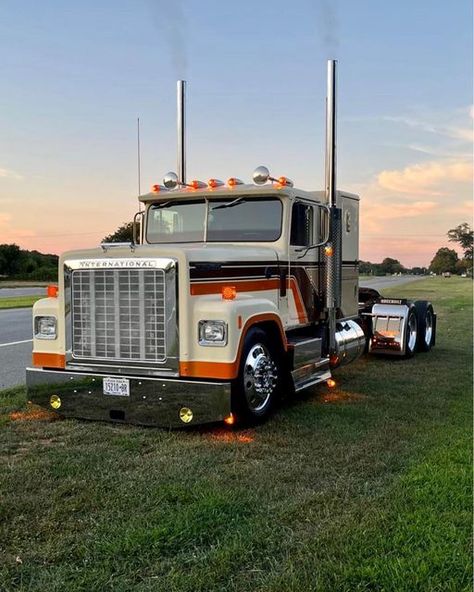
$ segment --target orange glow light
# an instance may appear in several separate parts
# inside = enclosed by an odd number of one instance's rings
[[[325,247],[325,254],[328,256],[332,256],[333,254],[333,247],[328,245],[328,246]]]
[[[233,414],[231,412],[230,415],[225,418],[224,421],[227,425],[233,425],[235,422],[235,418]]]
[[[217,179],[213,178],[212,178],[208,180],[208,186],[211,188],[215,188],[223,185],[223,182]]]
[[[232,177],[228,179],[227,184],[230,187],[234,187],[237,185],[243,184],[242,183],[242,181],[236,178]]]
[[[48,297],[57,298],[58,294],[58,286],[56,285],[48,285],[47,288],[47,295]]]
[[[226,300],[232,300],[236,298],[237,291],[235,286],[224,286],[222,289],[222,298]]]
[[[200,182],[197,180],[193,180],[192,182],[191,180],[190,186],[194,189],[198,189],[200,186]]]
[[[278,183],[281,185],[287,185],[287,178],[285,176],[281,176],[280,178],[279,176]]]
[[[159,193],[161,188],[159,184],[156,184],[152,186],[151,191],[154,193]]]
[[[336,381],[334,379],[330,378],[326,381],[328,387],[330,388],[334,388],[336,385]]]

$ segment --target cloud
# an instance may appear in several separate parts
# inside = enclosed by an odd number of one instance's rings
[[[420,164],[416,164],[408,166],[402,169],[386,170],[381,171],[377,176],[377,182],[381,188],[399,193],[407,193],[413,195],[426,195],[437,196],[446,194],[445,183],[469,183],[473,177],[473,167],[472,162],[465,160],[449,160],[447,161],[433,161]]]
[[[473,129],[472,124],[468,126],[450,123],[441,123],[429,121],[420,117],[398,116],[382,116],[380,119],[384,121],[403,124],[403,125],[421,130],[428,133],[447,137],[469,143],[473,143]],[[462,110],[464,122],[465,125],[466,110],[472,120],[473,107],[472,105]]]
[[[8,178],[12,179],[21,180],[23,177],[16,172],[12,170],[4,168],[0,168],[0,178]]]

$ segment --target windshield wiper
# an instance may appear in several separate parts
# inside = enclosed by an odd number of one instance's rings
[[[230,202],[218,205],[211,208],[211,210],[214,210],[228,208],[233,207],[247,200],[243,197],[239,197],[234,200]]]
[[[164,208],[171,204],[172,202],[171,200],[163,203],[157,204],[152,205],[151,208],[152,209],[154,210]]]

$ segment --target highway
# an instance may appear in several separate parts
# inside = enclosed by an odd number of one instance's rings
[[[390,276],[368,277],[361,277],[359,283],[361,287],[366,287],[375,289],[381,291],[385,288],[390,288],[399,285],[403,285],[410,282],[421,280],[426,278],[427,276],[404,275],[402,276]]]
[[[27,308],[20,309],[0,310],[0,389],[25,384],[25,368],[31,365],[32,337],[32,308]],[[364,287],[371,287],[383,292],[383,288],[395,286],[422,279],[422,276],[392,276],[387,277],[361,278],[360,285]],[[12,295],[10,292],[8,296],[20,295],[15,291]],[[28,288],[21,288],[17,289],[23,292]],[[7,298],[7,293],[2,295]]]
[[[32,338],[32,308],[23,308],[17,309],[0,310],[0,389],[14,386],[25,383],[25,367],[31,364]]]

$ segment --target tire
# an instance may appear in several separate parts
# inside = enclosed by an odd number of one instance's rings
[[[404,358],[408,359],[414,356],[417,348],[418,334],[418,323],[417,314],[415,306],[411,305],[408,315],[407,320],[407,325],[405,333],[405,351]]]
[[[430,302],[426,301],[417,301],[414,303],[417,314],[418,322],[417,351],[422,352],[429,352],[435,343],[435,337],[436,327],[434,311]]]
[[[283,378],[282,355],[280,348],[272,342],[264,331],[258,328],[251,328],[245,337],[240,363],[238,377],[232,382],[232,411],[235,416],[238,425],[253,425],[265,421],[273,411],[280,395]]]

